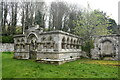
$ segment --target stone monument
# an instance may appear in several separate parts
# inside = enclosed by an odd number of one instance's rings
[[[65,32],[58,30],[46,32],[41,31],[41,29],[34,27],[33,27],[29,29],[24,33],[26,34],[16,35],[14,37],[14,47],[15,49],[14,58],[19,59],[33,59],[39,62],[49,63],[56,64],[60,64],[80,58],[81,54],[81,38],[78,36]]]

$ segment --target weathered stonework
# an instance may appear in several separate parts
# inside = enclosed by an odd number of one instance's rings
[[[120,42],[120,35],[108,35],[106,36],[102,36],[94,37],[94,49],[91,50],[92,58],[93,59],[102,59],[107,60],[105,59],[110,60],[118,60],[119,58],[118,59],[120,52],[120,44],[119,46]]]
[[[40,30],[33,28],[28,29],[25,34],[17,35],[14,36],[14,45],[15,51],[14,58],[21,59],[34,59],[39,62],[43,62],[55,64],[61,64],[72,60],[76,60],[76,59],[80,58],[81,54],[81,38],[75,35],[65,32],[57,30],[55,31],[43,32]]]
[[[86,53],[82,53],[81,48],[81,38],[78,36],[65,32],[58,30],[46,32],[44,32],[41,30],[35,27],[28,29],[28,31],[26,31],[26,33],[19,35],[15,35],[14,38],[14,58],[19,59],[33,59],[37,61],[38,62],[48,63],[55,64],[63,64],[63,63],[75,60],[81,57],[81,56],[88,57],[84,54]],[[120,35],[108,35],[106,36],[100,36],[94,37],[94,49],[91,50],[91,53],[92,59],[96,59],[113,60],[118,60],[120,55],[120,45],[119,47],[120,41]]]

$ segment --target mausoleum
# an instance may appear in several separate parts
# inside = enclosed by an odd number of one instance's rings
[[[15,35],[14,38],[14,47],[15,49],[14,58],[19,59],[33,59],[39,62],[50,63],[56,64],[60,64],[80,58],[81,54],[81,38],[78,36],[65,32],[58,30],[46,32],[43,32],[40,28],[34,27],[33,27],[29,29],[23,34],[19,35]]]

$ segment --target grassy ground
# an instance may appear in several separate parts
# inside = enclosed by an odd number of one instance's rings
[[[47,64],[39,63],[35,62],[31,60],[17,60],[12,58],[13,56],[13,54],[3,53],[2,56],[2,64],[3,62],[2,69],[3,73],[2,74],[3,78],[117,78],[118,76],[118,66],[114,66],[114,65],[118,65],[118,62],[116,61],[106,61],[96,60],[82,59],[75,61],[63,64],[58,66],[56,65]]]

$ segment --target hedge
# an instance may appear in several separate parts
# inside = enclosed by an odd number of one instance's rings
[[[0,42],[5,43],[14,43],[13,36],[0,36]]]

